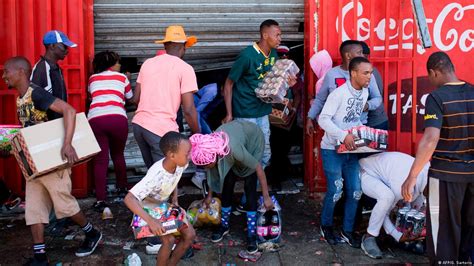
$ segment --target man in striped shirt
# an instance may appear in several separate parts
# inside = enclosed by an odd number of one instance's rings
[[[425,119],[425,129],[424,134],[419,144],[415,160],[408,176],[402,187],[402,195],[407,202],[411,200],[417,176],[427,162],[432,158],[428,184],[429,189],[427,221],[428,239],[427,244],[430,263],[446,263],[467,262],[474,246],[473,230],[474,226],[474,86],[457,78],[453,65],[448,55],[443,52],[435,52],[429,58],[427,63],[428,77],[431,84],[437,87],[427,98]]]

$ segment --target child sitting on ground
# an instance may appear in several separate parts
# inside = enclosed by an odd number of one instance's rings
[[[178,206],[178,198],[177,185],[184,171],[188,165],[188,156],[191,149],[191,145],[188,139],[184,136],[176,132],[168,132],[162,137],[159,145],[165,156],[163,159],[155,163],[148,171],[145,177],[130,190],[124,200],[127,207],[134,213],[142,218],[146,222],[153,233],[161,238],[162,244],[157,256],[157,265],[176,265],[191,245],[195,237],[195,232],[191,224],[186,221],[187,226],[182,227],[179,231],[181,235],[181,240],[172,251],[175,240],[173,235],[162,235],[166,231],[160,221],[150,216],[143,208],[144,203],[152,203],[157,205],[168,200],[173,191],[172,204]]]

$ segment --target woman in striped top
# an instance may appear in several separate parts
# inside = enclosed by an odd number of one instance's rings
[[[126,168],[124,154],[124,150],[128,134],[128,120],[124,106],[126,100],[130,100],[133,96],[130,83],[127,77],[123,74],[119,72],[120,68],[120,58],[117,53],[109,51],[97,53],[93,61],[94,74],[89,78],[88,91],[91,98],[91,103],[88,115],[89,122],[97,140],[101,148],[101,152],[94,158],[94,168],[95,186],[97,202],[94,204],[94,208],[101,211],[106,205],[106,180],[109,158],[109,151],[113,162],[117,181],[117,187],[119,191],[125,192],[127,188],[127,183]]]

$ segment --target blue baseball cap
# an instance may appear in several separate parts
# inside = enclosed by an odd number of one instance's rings
[[[68,37],[62,32],[57,30],[53,30],[46,33],[43,38],[43,44],[47,45],[51,44],[62,43],[65,45],[69,47],[77,47],[77,44],[70,41]]]

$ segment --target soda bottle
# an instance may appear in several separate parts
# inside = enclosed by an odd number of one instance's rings
[[[258,211],[257,228],[257,235],[260,242],[264,242],[268,234],[268,228],[266,224],[266,222],[265,213],[259,212]]]
[[[196,221],[197,211],[199,210],[196,208],[192,208],[187,211],[187,216],[186,214],[188,221],[192,224],[190,225],[194,225]]]
[[[265,224],[267,228],[267,234],[265,238],[267,240],[271,240],[273,237],[272,232],[273,226],[272,221],[273,211],[271,210],[265,212],[265,218],[266,222]]]

